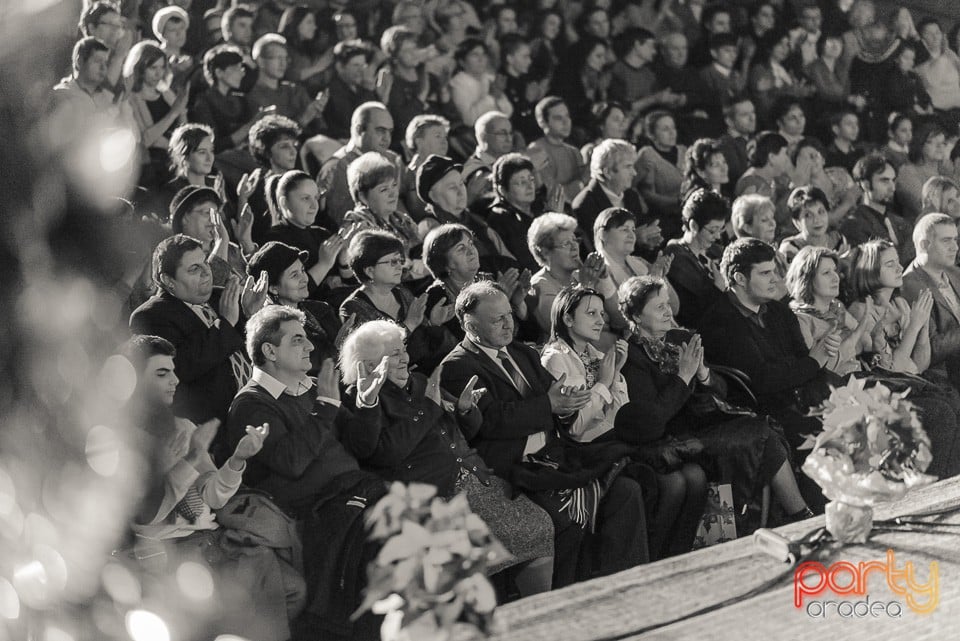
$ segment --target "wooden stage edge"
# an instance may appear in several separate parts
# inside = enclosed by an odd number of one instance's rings
[[[830,548],[821,559],[826,566],[836,561],[885,561],[888,548],[895,551],[895,566],[902,570],[908,561],[914,566],[918,582],[927,582],[932,562],[939,564],[939,606],[928,616],[910,610],[904,598],[893,593],[881,573],[871,574],[866,585],[870,603],[883,602],[880,616],[843,616],[826,604],[827,614],[819,617],[817,605],[809,601],[862,602],[865,596],[825,594],[807,597],[802,609],[795,608],[793,578],[788,566],[756,549],[751,536],[504,605],[497,610],[499,632],[489,638],[496,641],[597,641],[638,639],[757,640],[771,641],[790,640],[830,641],[841,634],[844,641],[877,641],[895,638],[907,640],[956,638],[960,615],[960,478],[951,478],[918,490],[902,500],[876,507],[875,520],[952,508],[956,511],[936,519],[958,525],[946,533],[914,532],[874,533],[866,544]],[[748,599],[737,599],[726,607],[676,622],[680,618],[721,601],[743,594],[779,576],[783,578],[772,588]],[[794,539],[823,524],[823,516],[776,529],[778,533]],[[456,635],[457,641],[483,637]],[[845,585],[846,575],[837,580]]]

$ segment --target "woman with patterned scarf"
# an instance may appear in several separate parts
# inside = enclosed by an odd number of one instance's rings
[[[800,493],[792,468],[787,443],[780,429],[767,417],[728,402],[728,386],[720,371],[705,364],[699,335],[676,328],[663,279],[646,276],[629,278],[618,291],[621,310],[631,327],[627,360],[623,370],[630,400],[617,412],[614,432],[619,439],[636,444],[654,443],[669,438],[696,438],[703,444],[703,452],[691,458],[705,467],[709,480],[731,482],[738,515],[759,502],[761,488],[768,484],[789,522],[813,515]]]
[[[567,384],[592,390],[591,399],[568,427],[567,436],[577,442],[615,440],[614,422],[620,408],[629,401],[626,382],[620,371],[626,362],[628,343],[621,339],[605,354],[592,345],[599,338],[604,325],[603,297],[594,290],[579,285],[562,289],[554,301],[551,312],[552,325],[550,342],[543,349],[541,363],[556,379],[565,375]],[[645,504],[648,515],[648,540],[652,560],[686,552],[691,549],[698,524],[706,502],[706,479],[703,469],[693,461],[678,464],[678,469],[657,471],[656,477],[657,493],[645,492]],[[644,460],[669,453],[644,447],[644,452],[638,457]]]
[[[842,340],[838,353],[825,367],[842,376],[851,375],[882,383],[895,391],[911,390],[909,397],[919,408],[924,428],[931,437],[934,460],[931,474],[951,476],[960,472],[960,443],[956,439],[960,406],[954,394],[942,385],[917,376],[918,368],[911,355],[920,353],[912,350],[910,356],[899,353],[900,333],[892,342],[887,333],[889,308],[887,304],[879,304],[871,297],[866,297],[858,308],[859,322],[838,299],[840,287],[839,260],[837,254],[825,248],[809,246],[800,250],[787,272],[787,286],[793,299],[791,306],[797,316],[806,342],[811,345],[830,332],[839,332]],[[911,333],[905,337],[915,345],[920,328],[911,325]]]

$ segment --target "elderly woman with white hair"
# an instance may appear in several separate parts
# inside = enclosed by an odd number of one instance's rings
[[[558,293],[566,287],[576,284],[598,291],[604,299],[604,308],[609,313],[617,309],[616,289],[606,277],[606,270],[602,256],[594,252],[588,255],[586,261],[581,261],[579,240],[576,235],[577,221],[569,215],[557,213],[546,213],[533,220],[527,238],[530,251],[541,268],[531,279],[531,287],[527,302],[527,308],[532,311],[539,327],[541,340],[547,339],[551,328],[550,310]],[[604,351],[613,344],[615,337],[606,327],[597,346]]]
[[[346,338],[341,351],[340,368],[348,396],[356,399],[358,380],[364,389],[368,378],[385,378],[376,401],[379,412],[379,429],[355,433],[345,440],[348,448],[363,467],[389,481],[426,483],[437,487],[439,497],[450,498],[461,492],[465,493],[471,509],[481,517],[513,556],[511,560],[488,569],[493,573],[516,565],[515,582],[524,596],[549,590],[552,576],[553,528],[549,515],[523,494],[511,499],[513,493],[508,483],[494,474],[467,441],[478,433],[483,418],[476,402],[485,390],[474,388],[478,377],[474,376],[457,398],[441,390],[439,367],[429,378],[418,372],[410,372],[405,343],[407,330],[392,321],[378,320],[364,323]]]
[[[594,222],[600,213],[610,207],[621,207],[630,211],[636,216],[647,214],[648,208],[638,191],[632,186],[636,177],[637,152],[632,144],[623,140],[611,139],[601,142],[594,150],[591,158],[590,171],[591,178],[589,184],[572,200],[572,212],[582,230],[592,230]],[[588,238],[586,243],[592,246],[592,239]]]

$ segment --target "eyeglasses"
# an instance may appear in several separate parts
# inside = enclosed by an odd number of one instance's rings
[[[486,134],[490,136],[494,136],[509,137],[513,135],[513,132],[509,130],[500,130],[498,131],[491,131]]]
[[[389,265],[393,267],[397,267],[402,266],[405,262],[404,258],[391,258],[393,259],[382,260],[377,262],[376,265]]]
[[[568,240],[566,241],[553,244],[553,249],[559,249],[568,250],[579,249],[579,242],[572,240]]]

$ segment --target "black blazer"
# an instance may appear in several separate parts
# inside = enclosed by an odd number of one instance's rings
[[[187,304],[163,290],[145,302],[131,313],[129,323],[132,333],[161,336],[171,342],[176,349],[175,364],[177,376],[180,380],[173,403],[174,413],[198,423],[214,418],[224,420],[237,388],[230,361],[230,355],[244,349],[243,325],[245,321],[242,316],[235,327],[221,317],[218,327],[207,328],[205,324]],[[210,303],[215,311],[220,291],[215,291]]]
[[[573,214],[577,221],[580,228],[589,247],[593,250],[593,224],[602,211],[613,206],[600,184],[595,178],[591,178],[587,186],[576,195],[571,204]],[[648,211],[647,206],[639,192],[633,188],[629,188],[624,192],[623,208],[632,212],[637,218],[638,224],[642,224]]]
[[[541,365],[539,353],[523,344],[515,342],[507,347],[508,352],[517,364],[534,392],[527,398],[522,398],[514,385],[497,363],[483,353],[469,339],[465,339],[443,360],[442,387],[453,395],[458,396],[472,376],[478,375],[476,389],[485,388],[486,392],[477,404],[483,415],[483,421],[478,432],[467,440],[498,476],[507,477],[511,466],[520,463],[528,436],[540,432],[557,433],[560,420],[553,414],[547,392],[555,378]]]

